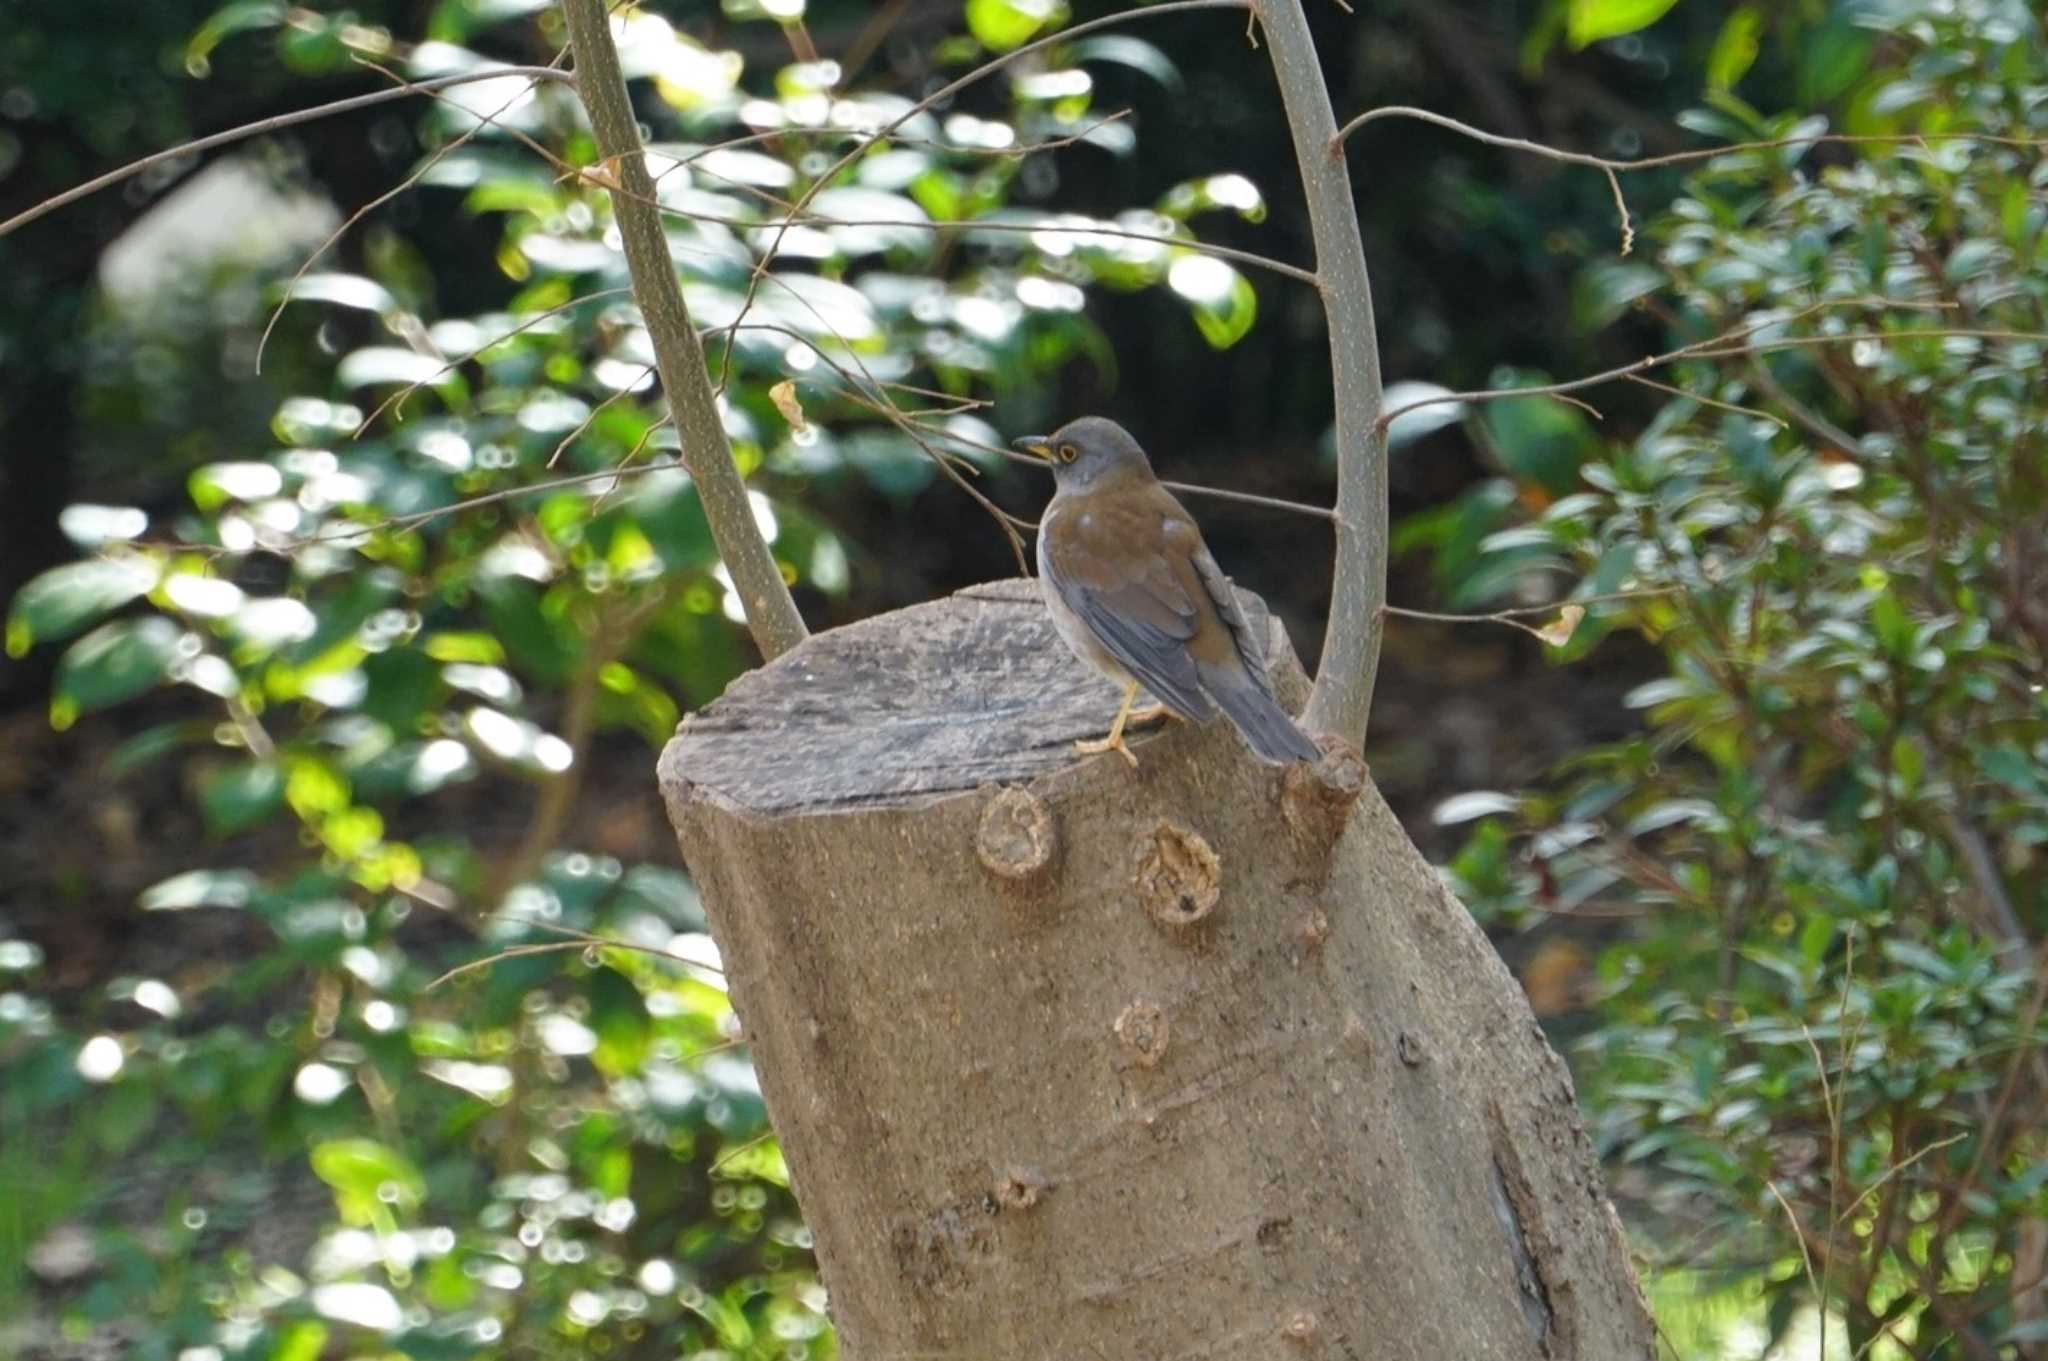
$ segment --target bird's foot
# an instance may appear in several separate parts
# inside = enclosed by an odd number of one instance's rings
[[[1105,739],[1089,740],[1079,740],[1074,743],[1075,749],[1080,753],[1090,755],[1099,754],[1113,750],[1119,754],[1134,768],[1139,764],[1137,758],[1124,741],[1121,731],[1114,731]]]
[[[1179,720],[1179,716],[1163,704],[1156,703],[1139,709],[1132,710],[1126,721],[1128,725],[1149,725],[1167,719]]]

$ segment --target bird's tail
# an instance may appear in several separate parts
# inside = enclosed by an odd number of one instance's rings
[[[1200,671],[1205,690],[1238,729],[1255,753],[1267,762],[1282,763],[1297,760],[1317,761],[1322,752],[1267,691],[1243,674],[1219,674],[1222,670],[1203,667]]]

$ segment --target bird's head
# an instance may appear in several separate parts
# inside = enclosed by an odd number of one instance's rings
[[[1068,422],[1050,435],[1028,436],[1013,441],[1014,446],[1048,460],[1061,489],[1086,487],[1120,475],[1152,476],[1148,457],[1133,437],[1116,422],[1092,415]]]

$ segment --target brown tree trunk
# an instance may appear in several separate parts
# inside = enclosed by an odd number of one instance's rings
[[[1142,764],[1073,754],[1071,740],[1101,733],[1118,696],[1057,643],[1031,582],[989,586],[811,638],[688,722],[663,756],[662,786],[716,938],[851,1361],[1328,1356],[1370,1361],[1649,1357],[1653,1333],[1562,1066],[1485,938],[1412,846],[1348,751],[1290,771],[1257,763],[1227,727],[1171,728],[1135,744]],[[1306,684],[1275,628],[1283,697],[1298,704]]]

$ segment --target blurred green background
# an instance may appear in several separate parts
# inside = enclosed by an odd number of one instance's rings
[[[0,1208],[0,1357],[306,1361],[339,1356],[803,1358],[835,1354],[803,1227],[651,776],[665,736],[754,659],[659,403],[581,114],[562,91],[500,78],[178,158],[0,239]],[[1422,406],[1393,428],[1394,602],[1430,611],[1535,610],[1511,625],[1391,619],[1369,762],[1396,809],[1500,945],[1573,1069],[1670,1356],[2036,1359],[2048,1354],[2048,1060],[2041,1041],[2048,840],[2047,34],[2022,0],[1364,0],[1309,8],[1339,114],[1414,104],[1500,134],[1615,158],[1701,154],[1621,176],[1626,229],[1605,176],[1409,121],[1376,121],[1349,143],[1393,407],[1438,394],[1544,384],[1684,349],[1655,370],[1573,395]],[[915,100],[994,55],[1116,9],[1080,0],[655,0],[618,22],[680,269],[761,521],[814,629],[1021,570],[991,506],[1029,519],[1048,488],[986,447],[1089,410],[1123,419],[1174,479],[1327,505],[1334,481],[1322,312],[1299,282],[1198,251],[1201,242],[1313,263],[1276,89],[1237,12],[1159,15],[1051,44],[870,145],[811,202],[826,223],[759,228]],[[359,5],[84,0],[12,13],[0,30],[0,220],[123,162],[222,129],[414,78],[556,58],[563,27],[543,0],[367,0]],[[1192,503],[1227,571],[1269,599],[1314,662],[1331,549],[1321,521],[1205,498]]]

